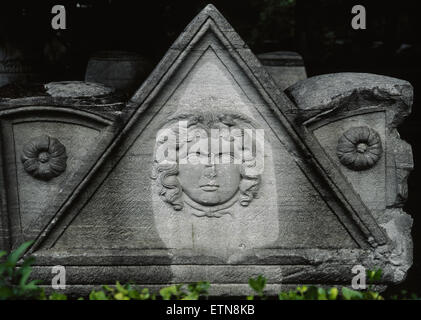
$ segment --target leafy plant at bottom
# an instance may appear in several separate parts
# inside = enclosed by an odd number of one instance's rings
[[[250,284],[249,285],[261,300],[267,299],[266,298],[264,294],[264,290],[267,281],[265,277],[261,275],[257,276],[259,277],[254,278],[250,278],[248,282]],[[251,295],[247,297],[247,300],[253,300],[255,299],[255,295]]]
[[[43,289],[37,286],[38,280],[28,281],[32,270],[31,267],[35,259],[31,256],[24,259],[21,265],[17,265],[19,260],[32,243],[26,242],[8,255],[5,251],[0,251],[0,300],[13,299],[65,300],[68,300],[65,294],[54,292],[47,297]],[[284,292],[280,292],[278,296],[279,300],[383,300],[384,298],[377,292],[373,291],[373,285],[382,278],[382,270],[367,270],[368,285],[367,290],[361,291],[354,290],[344,287],[339,291],[336,287],[325,289],[321,287],[311,286],[300,286],[293,290]],[[89,300],[155,300],[157,297],[146,288],[139,291],[131,284],[121,285],[118,281],[115,286],[111,287],[106,285],[102,286],[102,290],[92,290],[89,295]],[[207,296],[210,286],[209,282],[202,281],[188,284],[178,284],[162,288],[159,293],[163,300],[197,300],[203,296]],[[249,285],[255,294],[247,297],[248,301],[257,298],[262,300],[266,299],[264,292],[267,280],[264,276],[260,275],[258,277],[249,279]],[[406,292],[403,292],[403,299],[407,299]],[[419,299],[414,294],[411,299]],[[393,296],[392,299],[397,299],[397,296]]]
[[[210,285],[210,283],[205,281],[201,281],[199,282],[193,283],[186,285],[180,284],[167,287],[161,289],[160,294],[163,300],[169,300],[173,299],[180,300],[198,300],[202,296],[207,296]]]
[[[37,285],[38,280],[29,281],[29,278],[32,271],[31,264],[33,264],[36,258],[30,257],[25,258],[20,266],[18,266],[18,261],[33,242],[29,241],[22,244],[8,255],[6,251],[0,251],[0,300],[13,299],[38,299],[42,291]]]
[[[390,297],[391,300],[421,300],[421,297],[414,293],[409,294],[406,290],[401,290],[400,294],[395,294]]]
[[[92,290],[89,295],[89,300],[155,300],[155,295],[150,293],[146,287],[140,291],[137,290],[136,287],[131,284],[122,285],[117,281],[115,287],[112,287],[105,285],[102,286],[103,290],[96,291]]]
[[[279,300],[383,300],[384,298],[377,292],[373,291],[373,285],[382,278],[382,269],[377,270],[368,270],[367,273],[368,285],[367,290],[360,291],[354,290],[344,287],[339,292],[338,288],[334,287],[327,289],[322,287],[310,286],[299,286],[294,290],[281,292],[277,295]],[[265,300],[264,289],[266,285],[266,278],[260,274],[257,278],[249,278],[249,285],[253,290],[259,299]],[[250,300],[255,299],[255,295],[251,295],[246,298]]]

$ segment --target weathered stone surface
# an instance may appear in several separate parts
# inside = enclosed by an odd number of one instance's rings
[[[190,24],[124,108],[113,112],[79,105],[76,99],[65,100],[69,105],[50,105],[55,98],[11,99],[0,104],[2,146],[7,152],[2,155],[2,189],[1,226],[4,247],[16,246],[21,239],[36,239],[28,253],[38,258],[33,274],[47,284],[51,278],[51,265],[66,265],[69,292],[75,293],[100,284],[133,281],[139,284],[159,286],[172,283],[208,280],[215,285],[215,294],[247,294],[246,287],[249,278],[261,274],[267,277],[269,292],[274,294],[283,285],[291,286],[299,284],[350,285],[353,266],[360,264],[368,268],[382,268],[385,272],[382,285],[402,281],[411,263],[412,246],[410,235],[412,220],[401,208],[406,195],[405,179],[412,168],[410,147],[399,139],[396,126],[410,111],[412,89],[409,84],[400,80],[372,75],[328,75],[324,78],[305,80],[288,89],[289,99],[277,86],[264,67],[216,9],[210,4]],[[35,133],[57,138],[65,147],[68,157],[65,171],[48,181],[34,179],[22,166],[18,154]],[[338,142],[348,129],[354,133],[351,143],[339,148],[347,163],[358,164],[346,167],[338,156]],[[376,151],[376,162],[366,152]],[[349,79],[354,85],[342,85]]]
[[[101,51],[93,54],[88,61],[85,78],[85,81],[90,82],[101,83],[107,86],[128,94],[132,94],[145,79],[152,69],[151,62],[145,57],[137,53],[121,51]]]
[[[283,51],[278,51],[276,52],[262,53],[257,56],[266,69],[273,78],[280,89],[284,90],[301,80],[308,78],[306,72],[303,59],[299,54],[295,52]]]
[[[121,102],[105,106],[91,97],[81,100],[70,98],[56,98],[45,96],[13,99],[4,99],[0,101],[1,143],[2,148],[0,165],[3,173],[0,177],[2,194],[1,199],[2,206],[0,223],[1,247],[5,249],[14,248],[26,239],[35,239],[51,220],[64,201],[72,194],[73,190],[83,178],[87,170],[93,165],[115,129],[113,124],[122,106]]]
[[[385,270],[391,272],[394,281],[402,281],[412,262],[412,242],[410,234],[412,218],[400,209],[407,198],[407,178],[413,167],[412,151],[409,144],[400,139],[397,128],[411,111],[413,95],[412,86],[406,81],[378,75],[359,73],[339,73],[313,77],[294,85],[285,91],[301,109],[296,121],[315,134],[316,139],[337,165],[370,210],[379,224],[384,228],[390,240],[388,246],[382,246],[376,249],[383,257],[383,262],[377,262]],[[361,133],[367,134],[367,130],[371,130],[369,137],[376,146],[374,151],[367,148],[363,153],[354,153],[357,149],[339,147],[348,131],[365,127]],[[338,148],[342,149],[341,155],[356,160],[358,156],[364,156],[364,152],[370,152],[367,156],[377,161],[366,168],[349,166],[338,155]],[[352,137],[347,140],[352,144]],[[383,151],[379,152],[381,143]]]
[[[61,96],[52,96],[47,93],[46,85],[21,85],[13,84],[0,88],[0,108],[4,111],[8,110],[10,111],[19,107],[54,106],[90,112],[110,119],[114,119],[119,116],[127,98],[124,94],[115,94],[112,89],[95,84],[86,86],[85,82],[63,82],[56,82],[54,91],[62,90]],[[89,90],[93,95],[82,95],[78,90],[82,87]],[[65,84],[69,84],[72,89],[68,91],[69,87]]]
[[[96,97],[110,94],[115,90],[105,86],[101,84],[89,82],[73,81],[62,81],[60,82],[51,82],[45,85],[46,90],[49,95],[53,97],[73,98],[88,97]]]
[[[300,81],[286,90],[287,94],[301,110],[309,111],[309,116],[313,110],[315,114],[336,109],[341,101],[341,107],[350,110],[379,105],[389,105],[396,110],[395,115],[397,117],[394,122],[399,123],[410,113],[413,96],[413,89],[410,83],[406,81],[394,78],[372,74],[362,73],[339,73],[335,74],[329,74],[312,77],[309,79]]]

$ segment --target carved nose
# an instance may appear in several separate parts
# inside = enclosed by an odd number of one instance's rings
[[[215,163],[215,155],[212,153],[210,153],[208,157],[208,160],[206,164],[204,165],[207,167],[214,167]]]
[[[217,173],[216,175],[215,165],[213,163],[211,164],[207,164],[203,175],[207,178],[212,178],[216,177]]]
[[[209,156],[208,161],[205,165],[203,176],[210,179],[216,177],[215,160],[215,155],[212,153],[210,153]]]

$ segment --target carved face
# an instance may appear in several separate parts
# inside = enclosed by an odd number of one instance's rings
[[[163,128],[157,136],[153,172],[151,177],[161,183],[160,195],[163,200],[171,205],[176,210],[183,209],[185,202],[189,207],[194,209],[193,214],[199,216],[218,217],[229,212],[225,210],[237,202],[242,206],[248,206],[257,193],[260,183],[260,171],[263,167],[263,157],[260,162],[261,166],[257,166],[258,162],[253,154],[253,146],[263,155],[263,151],[258,148],[257,142],[252,139],[250,131],[254,128],[246,117],[239,114],[220,114],[207,113],[199,115],[191,114],[182,114],[172,120],[172,125]]]
[[[240,170],[242,165],[236,164],[219,161],[219,163],[215,164],[215,155],[204,155],[208,157],[207,163],[204,161],[191,161],[187,164],[180,164],[178,177],[183,190],[192,200],[202,205],[209,206],[222,204],[228,201],[237,193],[241,179]],[[203,157],[203,155],[195,155],[198,157]]]

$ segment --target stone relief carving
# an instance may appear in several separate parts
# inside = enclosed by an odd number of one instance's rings
[[[297,112],[283,93],[274,86],[251,52],[217,11],[210,7],[190,24],[145,83],[125,107],[111,120],[119,131],[104,129],[104,136],[110,135],[110,139],[96,140],[99,148],[89,148],[88,157],[93,161],[72,164],[83,180],[64,184],[56,201],[46,203],[45,210],[35,210],[32,202],[45,203],[45,196],[32,196],[25,206],[36,216],[35,227],[22,229],[19,192],[14,195],[17,183],[3,180],[5,203],[13,203],[2,210],[0,220],[0,249],[8,248],[20,238],[37,239],[29,254],[39,252],[34,277],[49,283],[52,260],[57,264],[74,266],[72,292],[85,292],[93,285],[128,276],[139,284],[150,283],[164,284],[175,281],[192,282],[210,275],[219,286],[214,292],[223,295],[232,294],[243,295],[243,285],[251,277],[262,272],[270,276],[269,294],[276,295],[283,283],[293,285],[308,282],[324,285],[336,284],[349,285],[352,277],[349,266],[357,264],[379,268],[385,271],[381,286],[402,281],[412,263],[411,217],[400,208],[407,193],[406,179],[413,166],[411,148],[400,139],[396,128],[411,111],[412,89],[409,83],[396,79],[366,74],[335,74],[301,81],[288,95],[297,106]],[[264,94],[262,104],[256,104],[256,111],[274,132],[267,140],[273,142],[273,166],[268,154],[266,168],[260,189],[256,175],[247,180],[252,187],[245,191],[265,193],[260,200],[250,196],[248,202],[241,203],[242,191],[237,179],[217,174],[219,179],[235,181],[233,193],[221,194],[231,199],[225,202],[213,189],[221,190],[210,184],[209,198],[204,198],[205,192],[187,195],[189,185],[181,177],[180,167],[156,163],[156,181],[152,181],[153,189],[145,184],[143,167],[150,171],[151,150],[155,144],[155,125],[177,107],[185,107],[179,101],[168,98],[172,88],[182,88],[185,97],[200,96],[192,102],[192,110],[214,110],[215,103],[209,106],[197,104],[202,94],[194,90],[186,95],[185,73],[190,65],[198,66],[195,57],[204,56],[206,46],[194,47],[214,31],[219,44],[214,49],[224,48],[235,60],[227,60],[227,76],[232,76],[251,100],[250,105],[261,100],[247,94],[253,90]],[[383,158],[387,169],[352,172],[338,170],[330,155],[336,157],[337,140],[345,130],[342,126],[357,126],[375,122],[380,134],[385,127]],[[358,193],[360,186],[350,184],[350,175],[361,178],[385,179],[386,183],[379,183],[379,192],[372,192],[372,199],[383,197],[383,192],[391,193],[385,209],[371,211]],[[326,134],[334,135],[327,145],[324,135],[316,136],[313,129],[326,120],[334,122],[339,118],[346,120]],[[24,117],[34,104],[56,110],[57,99],[33,97],[25,100]],[[22,108],[22,99],[3,102],[0,115],[6,124],[10,118],[10,110]],[[221,80],[208,74],[204,68],[200,79],[210,79],[196,84],[212,93],[216,82]],[[12,176],[16,164],[7,157],[2,162],[2,171]],[[218,97],[224,104],[224,108],[238,113],[241,109],[230,99]],[[293,156],[290,167],[277,155],[285,149]],[[60,121],[48,129],[52,136],[63,132]],[[80,114],[80,101],[62,105]],[[332,232],[336,218],[345,227],[344,232]],[[89,108],[108,119],[109,113],[90,104]],[[86,146],[87,133],[78,130],[75,134]],[[229,215],[216,219],[205,218],[219,215],[229,209],[236,220]],[[199,166],[204,177],[213,175],[212,171]],[[308,179],[316,190],[299,184]],[[284,125],[290,112],[292,129]],[[310,152],[301,154],[301,141]],[[128,259],[131,267],[121,267],[121,262]],[[364,120],[368,110],[373,122]],[[139,140],[139,149],[129,149]],[[295,161],[301,171],[291,169]],[[190,215],[194,212],[205,217],[199,218]],[[332,220],[325,215],[331,208]],[[320,168],[316,168],[311,162],[319,162]],[[383,243],[379,228],[387,240]],[[165,119],[166,128],[173,124]],[[234,116],[234,122],[244,123]],[[215,179],[215,184],[226,185]],[[158,198],[159,192],[166,203]],[[107,179],[114,174],[116,179]]]
[[[366,126],[362,126],[360,127],[353,127],[344,132],[342,136],[339,138],[337,146],[337,156],[342,164],[352,170],[359,171],[368,169],[374,166],[381,157],[383,151],[380,136],[376,131]]]
[[[24,145],[21,156],[21,160],[25,171],[32,176],[37,179],[43,180],[47,181],[62,174],[66,168],[67,156],[65,147],[58,139],[50,137],[46,135],[43,135],[38,137],[34,138]]]
[[[247,206],[257,195],[261,179],[261,176],[256,169],[256,153],[260,150],[255,146],[263,144],[255,137],[250,136],[250,130],[254,129],[252,122],[243,115],[223,113],[221,114],[203,113],[201,114],[184,114],[171,119],[167,125],[158,134],[155,150],[155,155],[152,178],[156,180],[161,186],[160,195],[163,200],[171,205],[174,210],[182,210],[185,204],[194,209],[192,213],[197,216],[219,217],[230,212],[226,210],[238,202],[242,206]],[[163,161],[157,153],[168,141],[168,136],[172,134],[177,143],[169,149],[167,154],[173,153],[176,158],[172,161]],[[186,152],[184,162],[182,160],[182,150]],[[219,145],[229,145],[228,149],[223,146],[219,151]],[[185,123],[185,127],[179,125],[183,122]],[[183,142],[182,136],[186,136]]]

